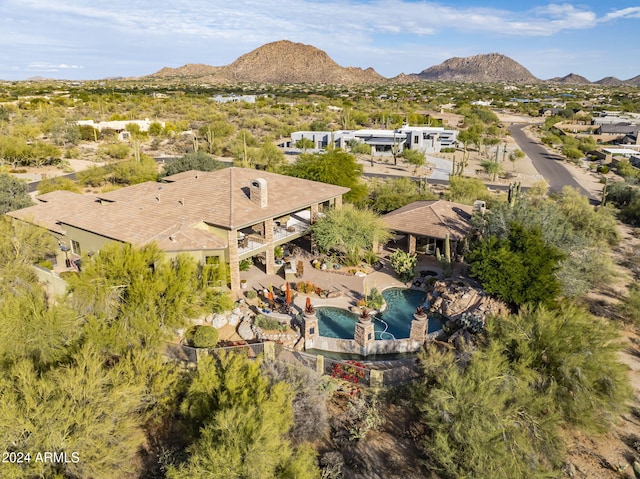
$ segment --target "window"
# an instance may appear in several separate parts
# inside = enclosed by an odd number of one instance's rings
[[[420,136],[416,135],[412,138],[414,138],[414,144],[418,144],[419,142],[419,137]]]
[[[79,256],[81,255],[81,250],[79,242],[75,241],[76,240],[71,240],[71,252]]]
[[[205,264],[208,265],[219,265],[220,263],[220,257],[218,256],[206,256],[205,259]]]

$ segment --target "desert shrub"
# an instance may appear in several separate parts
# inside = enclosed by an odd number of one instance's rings
[[[260,314],[255,317],[254,321],[254,325],[264,330],[275,330],[280,332],[284,332],[288,329],[287,325],[282,323],[275,319]]]
[[[383,295],[379,292],[377,288],[372,288],[368,296],[365,301],[366,301],[366,306],[372,309],[379,310],[384,306],[385,302]]]
[[[417,263],[417,256],[414,254],[410,254],[398,249],[389,256],[390,264],[400,280],[406,282],[410,281],[414,275],[414,269]]]
[[[606,165],[601,165],[597,167],[597,172],[600,173],[605,174],[609,173],[609,167]]]
[[[324,437],[329,427],[327,407],[327,392],[323,378],[317,372],[304,368],[295,367],[285,363],[273,361],[265,361],[262,365],[263,371],[271,378],[273,383],[284,382],[289,383],[294,394],[292,403],[294,416],[294,424],[289,434],[295,446],[303,443],[320,439]]]
[[[210,289],[205,292],[203,299],[204,307],[208,310],[214,313],[219,313],[232,310],[234,308],[235,304],[229,293],[225,291],[219,291]]]
[[[53,265],[51,261],[47,260],[42,260],[37,263],[41,267],[51,270],[53,269]]]
[[[74,278],[78,276],[78,273],[75,271],[63,271],[59,273],[60,278],[64,280],[68,280],[70,278]]]
[[[632,285],[627,296],[626,296],[618,308],[623,317],[632,323],[637,326],[640,325],[640,287],[637,285]]]
[[[347,414],[348,422],[349,439],[352,441],[357,441],[365,438],[368,432],[372,430],[376,430],[386,422],[380,411],[380,406],[376,398],[369,400],[361,396],[358,396],[350,401]]]
[[[48,193],[53,191],[64,190],[70,191],[76,193],[80,193],[80,189],[78,185],[72,180],[68,178],[64,177],[55,177],[51,178],[42,180],[39,184],[38,189],[39,194],[43,194]]]
[[[110,144],[99,145],[98,151],[100,155],[109,157],[115,159],[123,159],[127,157],[129,153],[129,146],[124,143],[108,143]]]
[[[218,330],[212,326],[198,325],[190,329],[186,334],[186,338],[190,346],[198,348],[208,348],[213,347],[217,344],[219,336]]]
[[[257,297],[257,292],[254,290],[250,290],[246,292],[246,297],[249,299],[256,299]]]
[[[239,270],[242,271],[248,271],[251,267],[253,265],[253,261],[251,258],[247,258],[242,260],[239,262]]]

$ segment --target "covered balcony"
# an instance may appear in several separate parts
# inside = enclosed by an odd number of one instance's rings
[[[305,209],[280,218],[274,221],[274,242],[280,243],[284,240],[294,239],[294,237],[299,237],[306,233],[310,226],[311,222],[311,213],[310,209]]]

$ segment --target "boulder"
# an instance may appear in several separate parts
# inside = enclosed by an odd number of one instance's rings
[[[255,339],[255,335],[252,329],[250,322],[245,320],[240,323],[237,329],[238,335],[244,340],[251,340]]]
[[[230,316],[229,314],[228,323],[228,324],[235,327],[236,326],[240,323],[240,316],[242,315],[233,313]]]
[[[227,323],[228,325],[228,321],[227,316],[219,314],[215,314],[211,322],[212,326],[218,329],[224,327]]]

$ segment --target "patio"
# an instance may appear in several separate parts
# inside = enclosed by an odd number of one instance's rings
[[[345,274],[349,267],[343,267],[339,270],[324,270],[313,267],[311,253],[306,253],[302,256],[293,256],[289,259],[295,264],[302,260],[303,268],[303,273],[301,277],[290,280],[293,296],[293,313],[303,311],[307,296],[311,297],[314,306],[333,306],[347,309],[352,306],[368,292],[375,288],[379,291],[392,287],[410,287],[411,283],[405,284],[398,279],[383,254],[382,262],[383,266],[379,271],[373,271],[365,276],[359,276],[352,274]],[[245,291],[255,290],[259,295],[272,287],[278,290],[284,287],[286,281],[283,273],[267,275],[260,267],[254,265],[249,270],[240,273],[241,279],[246,280],[247,287]],[[418,255],[418,263],[416,267],[416,277],[420,277],[418,272],[427,270],[435,272],[441,277],[442,268],[434,256]],[[327,292],[336,294],[336,297],[321,298],[314,293],[308,294],[295,291],[294,285],[301,281],[309,282]]]

